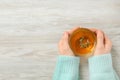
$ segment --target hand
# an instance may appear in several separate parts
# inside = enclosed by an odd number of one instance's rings
[[[69,45],[69,41],[70,35],[77,29],[81,27],[76,27],[68,31],[64,32],[64,33],[60,41],[59,40],[58,48],[59,46],[59,51],[61,55],[74,56],[74,54]]]
[[[95,29],[89,29],[96,33],[97,38],[97,42],[96,47],[94,53],[95,57],[96,55],[100,55],[110,53],[112,47],[112,43],[110,39],[108,38],[106,34],[103,33],[103,31]]]

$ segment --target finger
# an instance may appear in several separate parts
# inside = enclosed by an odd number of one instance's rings
[[[66,32],[65,31],[60,41],[59,42],[60,45],[64,43],[63,42],[68,40],[68,33]]]
[[[110,48],[112,47],[112,43],[110,39],[109,39],[107,35],[105,35],[105,47],[107,48],[111,47]]]
[[[68,40],[69,36],[68,32],[66,32],[68,31],[64,32],[62,39],[64,40]]]
[[[68,31],[69,35],[70,35],[76,30],[80,28],[81,27],[74,27],[73,29],[69,30]]]
[[[61,38],[65,38],[63,37],[66,36],[66,32],[68,35],[68,31],[66,31],[63,33]]]
[[[64,33],[60,40],[58,44],[58,47],[63,46],[63,45],[68,44],[68,32],[64,32]]]
[[[97,37],[97,47],[103,47],[104,45],[104,35],[102,34],[105,34],[101,31],[100,30],[96,31]]]

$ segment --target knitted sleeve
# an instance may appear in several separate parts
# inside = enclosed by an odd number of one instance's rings
[[[115,71],[112,65],[112,61],[111,54],[103,54],[105,55],[95,56],[91,58],[89,58],[89,68],[90,76],[90,80],[119,80],[118,76]]]
[[[79,80],[79,68],[80,58],[79,57],[67,56],[59,56],[57,60],[56,68],[54,72],[53,80]]]

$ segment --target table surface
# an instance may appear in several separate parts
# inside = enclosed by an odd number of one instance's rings
[[[113,63],[114,67],[118,74],[119,76],[120,74],[120,21],[120,0],[0,0],[0,80],[51,80],[53,75],[54,67],[55,69],[56,59],[57,57],[59,52],[58,51],[57,44],[63,32],[72,28],[75,26],[83,26],[89,28],[97,28],[102,30],[109,36],[113,43],[112,53],[113,59]],[[88,68],[88,64],[87,60],[83,58],[81,61],[80,69],[80,74],[81,80],[88,80],[89,78]]]

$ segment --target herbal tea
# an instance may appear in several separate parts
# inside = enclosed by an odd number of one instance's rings
[[[89,29],[84,28],[80,28],[76,30],[75,30],[70,37],[69,44],[71,48],[75,55],[80,56],[89,56],[92,54],[92,50],[93,51],[96,44],[96,37],[95,33],[89,30]]]

